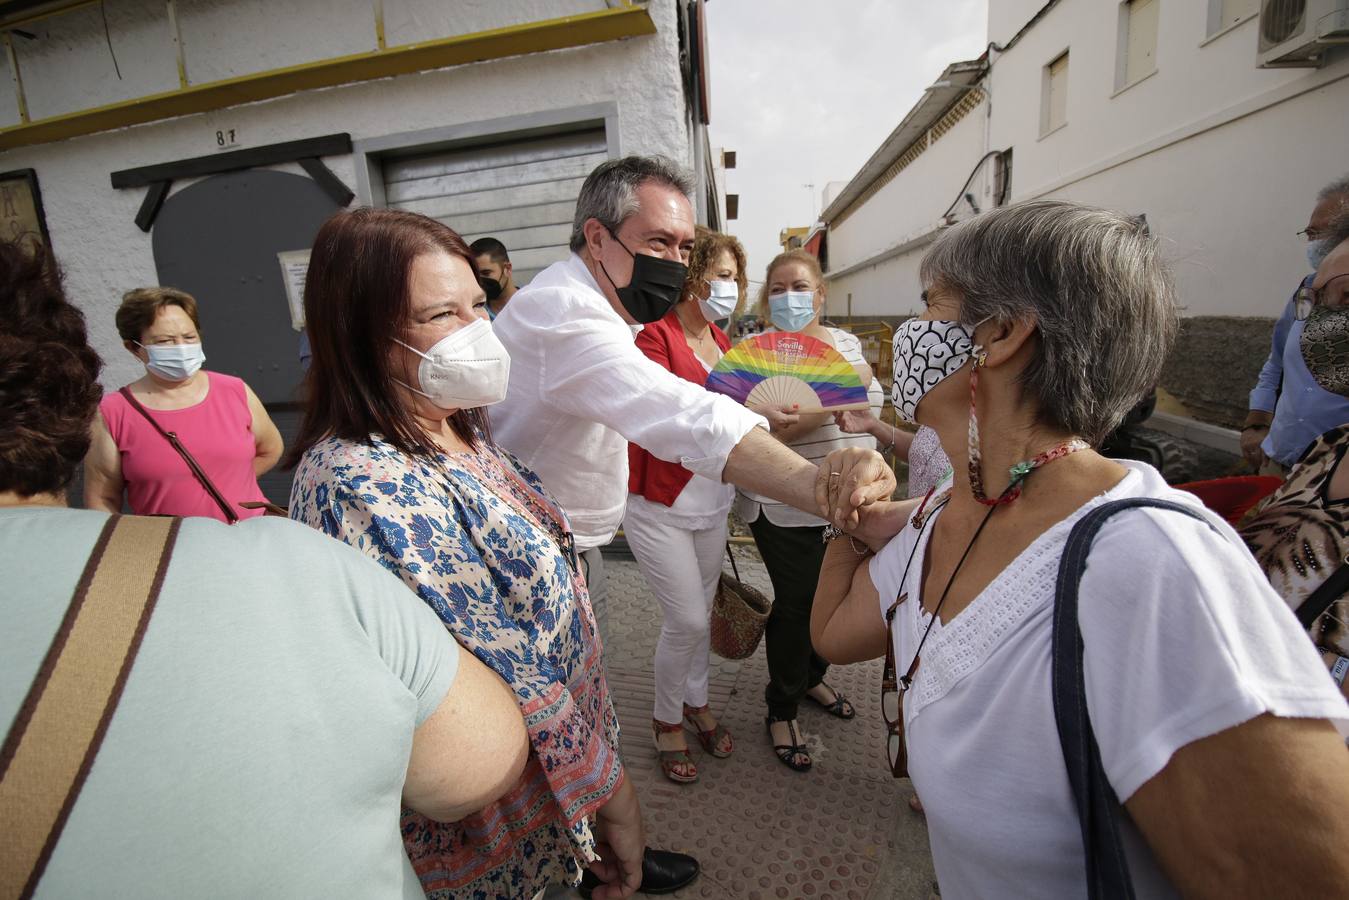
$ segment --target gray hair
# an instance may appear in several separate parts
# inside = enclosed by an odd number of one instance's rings
[[[1317,195],[1317,203],[1339,196],[1343,196],[1349,199],[1349,173],[1322,188]]]
[[[1335,249],[1343,243],[1349,240],[1349,207],[1335,217],[1331,222],[1322,238],[1327,252]]]
[[[1157,383],[1179,324],[1173,281],[1157,244],[1143,219],[1064,201],[1032,201],[990,210],[941,234],[920,264],[924,286],[940,286],[961,296],[961,323],[971,328],[982,320],[1034,322],[1038,333],[1038,349],[1020,377],[1023,390],[1037,405],[1041,421],[1098,444]]]
[[[579,194],[570,238],[570,250],[578,252],[586,245],[583,229],[589,219],[594,218],[612,232],[639,209],[636,193],[639,186],[650,181],[677,189],[688,198],[694,193],[695,181],[688,171],[667,157],[655,156],[630,156],[604,162],[594,169],[586,179]]]

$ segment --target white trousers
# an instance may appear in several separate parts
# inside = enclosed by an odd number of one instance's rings
[[[654,661],[655,683],[654,719],[667,723],[682,722],[684,703],[697,708],[708,703],[710,612],[722,566],[728,528],[724,519],[712,528],[694,531],[659,522],[630,506],[624,521],[625,537],[647,582],[662,607],[663,620]]]

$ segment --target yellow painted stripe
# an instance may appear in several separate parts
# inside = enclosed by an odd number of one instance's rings
[[[646,6],[626,6],[535,22],[323,60],[198,85],[0,129],[0,150],[50,142],[92,133],[259,101],[298,92],[513,56],[581,46],[657,33]]]

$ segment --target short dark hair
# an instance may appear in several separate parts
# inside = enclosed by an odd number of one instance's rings
[[[65,298],[57,265],[41,243],[0,243],[0,490],[26,497],[62,492],[70,485],[91,444],[90,426],[103,393],[97,379],[103,363],[88,343],[84,315]]]
[[[469,249],[473,257],[487,255],[497,264],[509,263],[509,258],[506,246],[499,240],[493,237],[484,237],[476,240],[469,245]]]
[[[446,225],[420,214],[391,209],[360,208],[336,213],[320,229],[312,247],[304,294],[306,328],[313,355],[303,383],[305,410],[298,436],[286,460],[287,468],[296,466],[310,447],[329,436],[368,444],[375,433],[405,454],[429,456],[440,452],[398,400],[398,383],[389,358],[394,341],[403,339],[411,319],[410,272],[416,256],[439,250],[464,260],[473,269],[473,257],[463,239]],[[488,434],[485,415],[479,410],[459,410],[448,419],[457,436],[474,446]]]
[[[125,294],[115,316],[115,322],[119,335],[124,341],[139,342],[145,331],[151,327],[161,309],[170,306],[179,306],[188,316],[200,333],[197,302],[190,294],[174,288],[157,286],[133,289]]]

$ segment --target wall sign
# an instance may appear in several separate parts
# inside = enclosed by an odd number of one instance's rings
[[[293,329],[299,331],[303,329],[305,322],[303,302],[304,290],[311,250],[280,251],[277,255],[281,268]]]
[[[222,128],[214,131],[213,136],[212,145],[216,150],[235,149],[239,146],[238,134],[235,128]]]
[[[33,168],[0,173],[0,238],[11,241],[34,240],[50,248],[50,243],[36,175]]]

